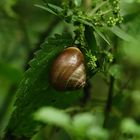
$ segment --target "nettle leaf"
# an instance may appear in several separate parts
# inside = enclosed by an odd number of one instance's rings
[[[75,116],[73,119],[73,125],[75,129],[76,130],[80,130],[78,131],[85,132],[89,127],[93,126],[97,126],[97,121],[95,117],[91,114],[87,113],[80,113],[76,115]]]
[[[93,26],[92,26],[96,33],[109,45],[111,45],[110,41],[108,39],[100,30]]]
[[[53,9],[53,10],[58,12],[62,12],[63,10],[61,7],[54,5],[50,3],[48,3],[48,6]]]
[[[64,10],[60,7],[55,5],[54,5],[50,3],[48,3],[47,6],[44,6],[36,4],[35,6],[36,6],[51,13],[51,14],[58,15]]]
[[[50,68],[51,66],[53,61],[60,52],[67,46],[71,45],[72,41],[72,40],[71,36],[67,34],[63,34],[62,36],[58,35],[55,35],[55,38],[49,38],[47,42],[46,42],[42,45],[42,49],[36,54],[36,58],[32,60],[30,64],[31,68],[25,73],[25,77],[24,78],[21,82],[17,92],[17,99],[15,103],[15,108],[8,126],[8,130],[12,132],[14,135],[19,136],[31,137],[41,126],[38,122],[34,121],[33,117],[33,113],[38,109],[41,107],[46,106],[51,106],[63,109],[68,107],[72,105],[77,102],[77,101],[80,97],[82,90],[78,90],[69,92],[60,92],[53,89],[52,87],[49,83],[49,78]]]
[[[51,13],[52,14],[57,15],[57,13],[56,13],[51,9],[47,7],[40,5],[36,4],[35,6],[40,8]]]
[[[115,34],[115,35],[124,40],[130,42],[134,40],[134,38],[130,35],[125,32],[120,28],[116,26],[115,26],[111,28],[108,28],[109,30]]]
[[[97,44],[96,39],[94,33],[95,33],[92,29],[91,27],[87,26],[85,26],[85,37],[89,47],[94,54],[97,50],[98,52],[98,48],[96,42]]]
[[[35,115],[35,119],[43,122],[49,124],[56,125],[63,128],[63,127],[67,127],[65,128],[70,127],[68,126],[72,124],[70,123],[71,119],[69,115],[62,111],[52,107],[44,107],[40,109],[35,113],[34,117]]]

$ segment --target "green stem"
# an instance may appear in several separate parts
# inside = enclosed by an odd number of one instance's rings
[[[108,93],[108,97],[107,102],[105,109],[105,114],[104,112],[105,117],[103,127],[106,128],[108,124],[110,113],[112,105],[113,93],[114,88],[114,84],[115,80],[114,77],[111,76],[110,79],[110,85]]]
[[[83,94],[84,94],[81,100],[81,104],[82,108],[84,106],[86,106],[86,105],[90,99],[91,97],[91,88],[92,86],[89,80],[88,79],[85,87],[84,86],[84,90]]]

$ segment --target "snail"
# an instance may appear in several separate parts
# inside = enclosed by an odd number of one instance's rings
[[[81,51],[76,47],[69,47],[65,49],[64,50],[58,57],[57,57],[52,66],[51,71],[50,80],[53,87],[58,90],[72,90],[81,88],[85,86],[86,82],[86,72],[84,62],[84,57]]]

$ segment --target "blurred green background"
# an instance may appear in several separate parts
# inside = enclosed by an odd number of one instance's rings
[[[55,33],[61,33],[68,25],[56,17],[49,13],[35,6],[35,4],[41,4],[44,2],[40,0],[0,0],[0,135],[2,135],[4,129],[7,124],[8,120],[13,109],[11,105],[14,101],[15,97],[15,93],[17,89],[19,83],[22,78],[24,73],[29,67],[28,63],[34,56],[35,51],[39,49],[41,44],[43,43],[46,37],[51,36]],[[110,68],[110,73],[116,76],[117,82],[115,86],[116,91],[120,90],[121,95],[116,94],[113,102],[114,108],[114,115],[112,112],[112,119],[117,113],[117,115],[129,118],[134,118],[140,124],[140,0],[121,0],[121,12],[124,18],[123,22],[120,26],[123,30],[133,38],[133,41],[127,42],[117,38],[116,44],[118,47],[118,60],[119,65],[115,65]],[[93,97],[93,103],[97,108],[97,110],[104,107],[106,101],[107,95],[108,86],[104,80],[104,77],[101,72],[91,79],[93,83],[92,92],[94,92]],[[51,3],[59,5],[61,2],[61,0],[47,0]],[[72,32],[73,29],[68,29]],[[128,121],[127,125],[128,124],[132,121]],[[132,126],[130,124],[127,128]],[[122,86],[120,89],[120,85]],[[116,38],[116,36],[113,37]]]

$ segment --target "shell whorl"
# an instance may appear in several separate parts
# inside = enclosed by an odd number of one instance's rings
[[[59,90],[71,90],[78,89],[85,86],[86,80],[86,74],[84,62],[84,58],[82,53],[78,48],[74,47],[70,47],[66,49],[56,58],[56,59],[52,66],[51,73],[51,82],[54,88],[58,89]]]
[[[66,88],[68,88],[71,84],[71,86],[74,85],[73,89],[74,88],[79,88],[84,87],[84,86],[86,82],[85,83],[86,77],[87,76],[83,73],[83,69],[85,69],[84,64],[80,64],[75,70],[74,72],[73,70],[73,72],[68,79],[67,83],[66,84]]]

